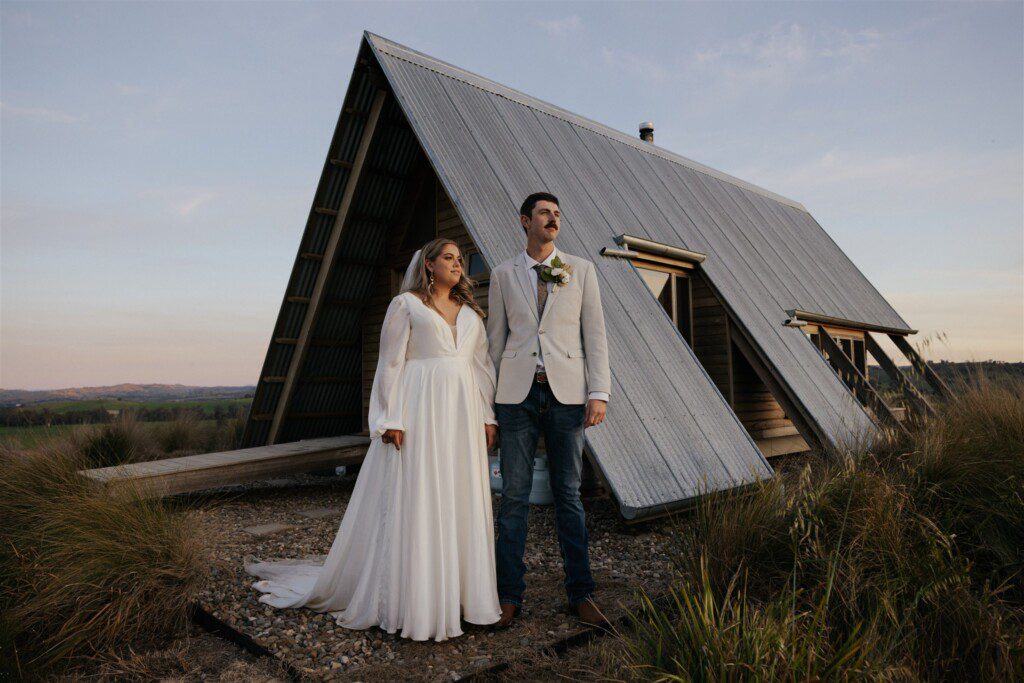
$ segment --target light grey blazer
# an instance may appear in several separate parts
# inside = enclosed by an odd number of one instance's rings
[[[556,399],[565,404],[586,404],[588,392],[611,392],[610,373],[605,325],[595,266],[591,262],[558,250],[559,258],[573,269],[571,281],[563,286],[555,284],[548,295],[542,317],[538,318],[536,288],[532,283],[521,253],[493,268],[490,275],[487,327],[490,354],[498,373],[495,403],[516,404],[525,400],[533,383],[538,352],[542,353],[549,384]]]

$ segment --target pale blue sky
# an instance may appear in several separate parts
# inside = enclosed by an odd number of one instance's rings
[[[659,145],[802,202],[912,326],[949,337],[929,351],[933,358],[1024,360],[1024,16],[1022,3],[667,3],[655,4],[513,3],[1,3],[0,8],[0,387],[41,388],[119,383],[248,384],[256,382],[364,28],[634,135],[639,121],[653,119]]]

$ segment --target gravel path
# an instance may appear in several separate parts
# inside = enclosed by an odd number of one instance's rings
[[[515,627],[502,631],[470,626],[465,635],[441,643],[408,641],[376,629],[353,631],[338,627],[330,616],[306,610],[278,610],[258,602],[259,592],[251,588],[254,578],[244,573],[241,562],[246,554],[268,559],[327,554],[356,479],[352,477],[301,477],[243,488],[194,501],[191,513],[202,537],[210,544],[213,565],[199,600],[212,614],[255,639],[313,679],[378,681],[395,680],[450,681],[504,659],[527,662],[536,659],[543,645],[581,630],[580,624],[567,612],[552,507],[532,507],[527,553],[527,606]],[[668,577],[671,523],[655,521],[638,527],[626,527],[609,499],[586,500],[592,567],[599,588],[596,597],[611,619],[622,613],[621,603],[632,603],[636,588],[660,593]],[[243,529],[277,523],[295,527],[267,536],[256,536]],[[321,518],[304,516],[300,512],[333,508],[336,514]],[[494,498],[496,512],[501,498]]]

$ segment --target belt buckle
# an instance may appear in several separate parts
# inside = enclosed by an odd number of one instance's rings
[[[541,383],[547,383],[547,377],[546,372],[542,371],[537,371],[535,374],[535,381]]]

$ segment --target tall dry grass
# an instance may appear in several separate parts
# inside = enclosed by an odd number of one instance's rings
[[[219,425],[202,419],[194,412],[182,411],[171,421],[155,425],[140,421],[132,411],[124,411],[108,423],[76,426],[64,441],[55,442],[55,448],[65,443],[69,449],[83,458],[85,468],[99,468],[172,457],[238,449],[246,422],[241,418],[230,418]]]
[[[110,656],[158,642],[181,626],[204,571],[205,559],[185,515],[158,501],[149,500],[127,488],[109,492],[76,475],[87,459],[65,446],[36,452],[0,451],[0,647],[4,653],[1,674],[21,678],[41,678],[82,659]]]
[[[149,430],[131,411],[124,411],[110,422],[97,425],[81,425],[72,430],[66,441],[69,448],[83,459],[85,468],[98,468],[149,460],[159,457],[160,452]],[[56,442],[53,446],[60,451],[62,442]]]
[[[830,453],[799,471],[774,478],[746,496],[724,495],[706,499],[679,532],[676,579],[668,602],[648,602],[636,613],[624,638],[627,653],[623,663],[627,678],[670,681],[821,680],[1019,680],[1024,673],[1024,595],[1021,588],[1024,569],[1024,398],[1020,389],[976,383],[959,389],[959,398],[941,407],[937,417],[914,426],[910,440],[886,440],[860,453]]]

